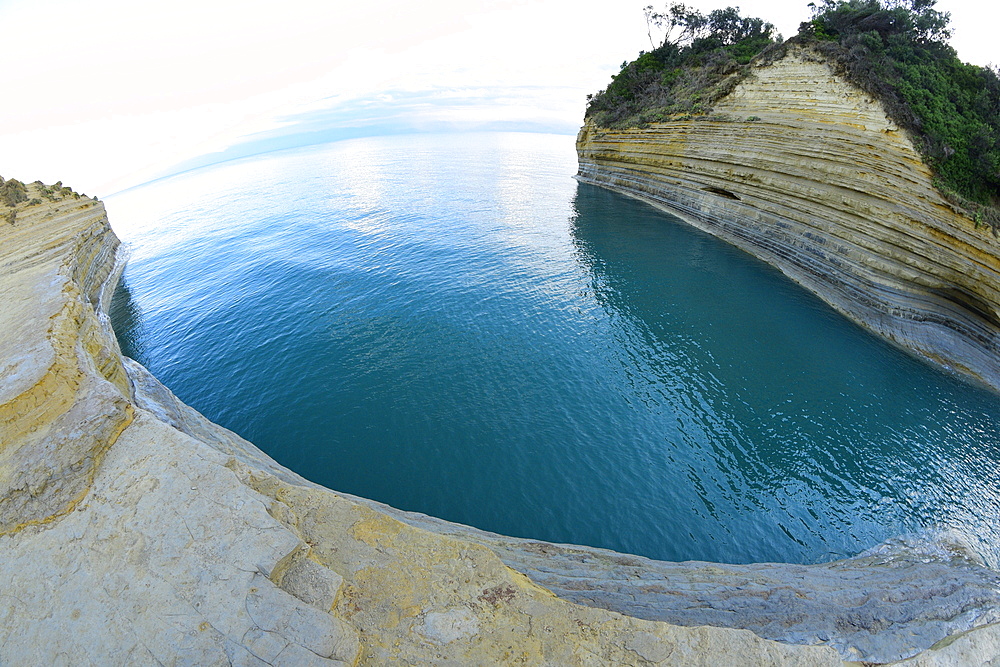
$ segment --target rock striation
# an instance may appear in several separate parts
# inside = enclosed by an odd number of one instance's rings
[[[662,563],[602,550],[503,537],[326,490],[275,463],[250,443],[209,421],[179,400],[141,366],[121,356],[105,311],[121,267],[121,250],[100,202],[35,184],[0,225],[0,368],[0,664],[37,665],[318,665],[465,664],[638,665],[665,664],[834,665],[846,660],[907,661],[917,664],[985,664],[1000,654],[1000,577],[961,548],[888,546],[854,559],[821,565]]]
[[[611,130],[587,123],[578,134],[579,179],[644,199],[772,264],[852,320],[927,359],[1000,389],[1000,243],[989,226],[979,225],[938,194],[931,173],[906,134],[887,117],[880,103],[836,75],[830,65],[806,47],[789,45],[785,57],[757,68],[714,108],[713,115],[652,124],[641,129]]]

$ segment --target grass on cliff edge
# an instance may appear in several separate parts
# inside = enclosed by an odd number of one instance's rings
[[[786,43],[808,44],[824,55],[844,78],[881,100],[891,119],[907,130],[936,176],[937,188],[954,203],[966,209],[976,222],[1000,228],[1000,77],[997,70],[964,64],[947,42],[949,14],[934,10],[935,0],[823,0],[818,5],[811,3],[813,19],[800,25],[799,33]],[[717,10],[706,16],[675,2],[662,14],[646,8],[647,22],[667,30],[662,45],[623,66],[606,89],[590,97],[586,117],[604,128],[638,127],[650,122],[710,115],[712,106],[749,74],[751,64],[765,64],[784,55],[785,50],[771,25],[759,19],[741,17],[736,9]]]

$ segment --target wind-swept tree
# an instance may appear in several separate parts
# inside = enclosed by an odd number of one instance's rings
[[[759,18],[741,16],[738,6],[715,10],[706,15],[696,9],[679,2],[671,2],[663,12],[657,12],[650,4],[644,10],[652,45],[652,26],[665,32],[660,46],[672,45],[680,48],[692,46],[700,40],[713,40],[724,46],[734,45],[746,39],[769,38],[776,32],[774,26]]]
[[[746,66],[753,57],[774,43],[775,27],[759,18],[743,17],[737,7],[728,7],[705,14],[680,2],[671,2],[661,12],[648,5],[644,10],[652,50],[630,63],[626,62],[607,89],[590,98],[587,114],[601,124],[622,126],[686,114],[699,114],[709,109],[716,99],[725,93],[728,85],[735,85],[733,75]],[[654,31],[663,38],[654,40]]]

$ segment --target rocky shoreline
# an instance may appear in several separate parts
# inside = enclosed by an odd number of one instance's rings
[[[832,665],[847,660],[890,661],[911,658],[913,664],[982,664],[1000,654],[1000,575],[958,547],[932,552],[902,547],[823,565],[663,563],[598,549],[508,538],[326,490],[275,463],[256,447],[185,406],[142,367],[121,355],[104,310],[120,269],[120,247],[100,202],[64,192],[42,198],[43,185],[31,184],[27,201],[16,203],[14,222],[0,222],[0,279],[6,299],[0,314],[0,361],[4,369],[0,409],[0,664],[236,664],[243,665],[512,664],[719,664]]]

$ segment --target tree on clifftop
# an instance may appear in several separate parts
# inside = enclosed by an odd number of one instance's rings
[[[589,98],[587,116],[595,119],[598,124],[619,127],[668,118],[677,114],[701,114],[729,90],[721,83],[730,75],[735,73],[761,51],[774,43],[775,27],[762,19],[742,16],[738,8],[729,7],[704,14],[679,2],[673,2],[661,13],[648,6],[644,9],[653,51],[641,53],[638,59],[630,63],[623,63],[621,72],[615,76],[608,88]],[[658,47],[653,41],[653,29],[664,32]]]
[[[776,27],[760,18],[742,17],[737,6],[714,10],[706,15],[695,9],[678,2],[673,2],[666,7],[664,12],[657,12],[651,5],[643,8],[652,45],[652,26],[665,31],[660,47],[673,46],[678,48],[695,47],[701,41],[701,51],[707,46],[731,46],[746,40],[771,39]]]
[[[995,209],[1000,206],[1000,79],[993,69],[964,64],[950,45],[949,14],[935,10],[935,0],[822,0],[820,5],[811,4],[813,19],[800,26],[799,38],[825,53],[851,82],[880,99],[889,115],[912,134],[922,152],[939,177],[939,188],[948,194],[987,208],[973,207],[978,220],[985,216],[997,227],[1000,218]]]

